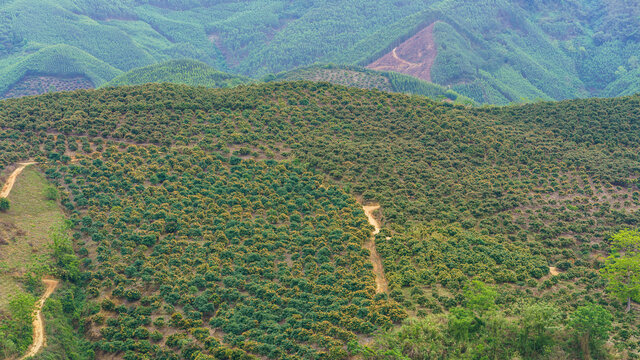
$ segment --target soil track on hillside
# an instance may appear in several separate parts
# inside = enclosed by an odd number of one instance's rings
[[[19,165],[12,173],[7,180],[0,193],[0,198],[4,198],[8,197],[14,185],[18,175],[23,171],[26,166],[31,165],[36,163],[34,162],[26,162],[25,163],[21,163],[17,164]]]
[[[382,261],[376,249],[375,242],[375,236],[380,232],[381,226],[379,221],[373,216],[373,212],[379,209],[380,205],[372,205],[364,206],[363,204],[363,209],[367,217],[370,224],[375,228],[370,239],[364,245],[370,252],[370,260],[372,264],[376,280],[376,293],[388,293],[388,283],[384,273]]]
[[[370,69],[384,71],[392,71],[406,74],[431,82],[431,69],[435,61],[437,54],[437,48],[433,34],[435,23],[432,23],[388,53],[366,67]]]
[[[41,310],[46,300],[53,292],[59,283],[57,280],[47,279],[42,279],[46,286],[46,290],[36,305],[36,308],[34,312],[35,317],[33,323],[33,342],[26,354],[20,359],[25,359],[29,357],[35,356],[46,343],[46,337],[44,329],[44,322]]]

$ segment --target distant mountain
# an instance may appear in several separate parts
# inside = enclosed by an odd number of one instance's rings
[[[340,85],[365,89],[377,89],[382,91],[395,92],[423,95],[436,100],[447,101],[465,104],[474,104],[472,100],[442,86],[424,81],[407,75],[397,73],[376,71],[357,66],[348,66],[328,64],[324,65],[314,65],[264,77],[262,81],[268,82],[275,81],[293,81],[304,80],[322,82],[328,82]],[[245,77],[218,71],[209,65],[195,60],[172,60],[165,62],[131,70],[102,85],[103,87],[129,85],[138,85],[148,83],[172,83],[215,88],[225,88],[259,81]]]
[[[161,83],[165,82],[198,86],[203,86],[211,88],[224,88],[252,82],[252,79],[238,75],[234,75],[218,71],[209,65],[195,60],[173,60],[165,62],[135,69],[121,75],[103,85],[104,86],[138,85],[148,83]]]
[[[360,0],[313,1],[255,0],[244,1],[178,0],[5,0],[0,3],[0,92],[5,90],[27,73],[52,76],[71,72],[90,79],[96,87],[125,71],[174,59],[195,59],[206,63],[221,71],[257,78],[317,63],[356,65],[387,71],[403,72],[447,87],[480,103],[504,104],[515,102],[629,94],[639,90],[633,76],[639,65],[640,43],[640,3],[636,0],[545,1],[487,0],[437,0],[426,2],[399,0],[364,1]],[[67,53],[55,66],[41,61],[17,68],[17,64],[39,52],[63,44]],[[106,73],[99,77],[88,67],[77,66],[80,59],[86,64],[101,62]]]

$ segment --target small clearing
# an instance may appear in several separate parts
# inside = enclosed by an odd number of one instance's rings
[[[431,82],[431,69],[435,61],[437,54],[437,46],[434,38],[433,31],[435,22],[420,31],[388,53],[367,66],[370,69],[382,71],[392,71],[409,75]]]
[[[380,222],[373,216],[373,212],[380,209],[380,205],[363,205],[363,209],[367,217],[369,222],[374,228],[370,240],[365,243],[364,247],[370,251],[370,260],[372,264],[376,280],[376,293],[388,293],[388,283],[384,273],[382,261],[376,249],[375,242],[375,236],[380,232],[381,226]]]
[[[36,355],[46,343],[46,337],[44,329],[44,322],[41,310],[46,300],[53,292],[59,283],[57,280],[49,279],[43,279],[43,283],[47,286],[45,292],[37,303],[34,311],[33,330],[33,342],[26,354],[20,359],[25,359]]]
[[[21,163],[17,164],[19,165],[12,173],[7,180],[3,187],[1,192],[0,193],[0,197],[3,198],[7,198],[9,195],[13,187],[18,176],[23,171],[26,166],[31,165],[36,163],[34,162],[23,162],[25,163]]]

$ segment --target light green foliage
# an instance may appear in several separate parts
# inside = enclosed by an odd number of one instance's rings
[[[546,354],[549,350],[554,341],[554,333],[559,322],[559,310],[553,306],[541,303],[522,306],[521,315],[521,320],[519,340],[522,355],[528,358],[538,355]]]
[[[612,317],[611,313],[601,306],[590,304],[577,308],[571,315],[569,325],[573,330],[580,345],[580,348],[584,357],[589,359],[591,353],[599,351],[603,343],[609,339],[609,334],[612,329]]]
[[[95,313],[97,309],[91,309],[88,305],[85,294],[81,287],[65,285],[57,289],[45,303],[42,310],[47,338],[47,344],[32,360],[39,360],[67,359],[88,360],[95,359],[95,352],[90,341],[83,336],[84,325],[87,318]],[[75,328],[74,325],[81,328]]]
[[[514,314],[505,309],[479,315],[467,307],[456,307],[447,315],[430,314],[422,318],[406,320],[400,327],[379,336],[373,346],[367,347],[353,345],[350,349],[351,353],[360,355],[366,359],[384,360],[391,359],[533,359],[584,358],[583,348],[574,342],[575,338],[586,339],[592,353],[602,359],[607,356],[603,349],[603,340],[608,338],[611,322],[610,315],[601,306],[589,305],[578,308],[571,316],[569,323],[564,322],[559,314],[559,309],[546,303],[526,303],[520,305]],[[602,326],[597,335],[593,335],[591,344],[585,332],[590,333],[594,326]],[[583,328],[573,319],[579,319],[587,326]],[[575,337],[564,337],[563,333],[575,334]],[[487,287],[478,282],[475,287]]]
[[[43,194],[47,200],[51,200],[54,201],[58,200],[59,196],[59,192],[57,188],[53,186],[47,186],[44,190]]]
[[[174,60],[158,64],[132,70],[115,78],[102,86],[106,86],[137,85],[147,83],[159,83],[166,82],[213,88],[224,88],[254,82],[250,79],[242,76],[228,74],[223,72],[217,71],[209,65],[195,60]]]
[[[632,299],[637,299],[640,294],[640,232],[636,230],[630,230],[626,229],[618,232],[611,237],[611,255],[605,260],[605,266],[601,271],[603,275],[609,281],[608,290],[621,301],[627,303],[627,311],[630,311],[630,304]]]
[[[67,233],[67,225],[52,230],[51,235],[51,241],[52,255],[55,261],[55,265],[58,271],[57,277],[66,280],[73,281],[77,281],[80,273],[79,265],[79,261],[74,252],[71,240]]]
[[[466,305],[469,309],[483,313],[492,310],[496,308],[495,301],[498,295],[497,291],[492,287],[485,284],[477,280],[473,280],[464,288],[464,295],[467,301]]]
[[[33,319],[32,314],[36,299],[32,295],[21,292],[13,294],[9,302],[8,311],[0,316],[0,354],[5,358],[9,358],[15,355],[23,353],[31,343],[33,330],[32,321]]]
[[[118,75],[121,71],[85,52],[73,47],[66,45],[53,45],[37,49],[25,56],[1,59],[0,62],[3,66],[3,71],[0,72],[0,93],[4,93],[11,85],[22,78],[25,74],[34,73],[54,74],[61,76],[83,74],[88,78],[97,86]]]
[[[97,87],[123,72],[173,59],[192,59],[204,62],[219,70],[256,78],[320,62],[365,66],[391,50],[428,25],[437,21],[434,32],[438,55],[431,71],[434,81],[480,103],[506,103],[589,96],[630,94],[638,90],[637,77],[631,75],[639,49],[637,4],[619,0],[543,2],[539,1],[516,2],[504,0],[441,0],[425,2],[384,0],[377,1],[341,0],[332,2],[268,0],[230,1],[190,1],[186,2],[131,0],[114,1],[94,0],[22,0],[0,3],[0,56],[0,93],[27,73],[58,75],[70,72],[90,78]],[[65,54],[57,63],[64,64],[65,70],[36,53],[54,46],[65,46]],[[399,80],[397,91],[421,92],[410,90],[415,86]],[[622,66],[628,71],[615,73]]]

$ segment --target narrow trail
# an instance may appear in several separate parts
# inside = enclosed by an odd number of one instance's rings
[[[53,292],[59,283],[60,281],[51,279],[44,279],[42,280],[46,287],[45,292],[37,303],[34,310],[33,331],[33,342],[26,354],[20,359],[24,359],[35,356],[46,343],[46,338],[44,328],[44,322],[41,310],[46,300]],[[14,185],[17,178],[27,166],[35,164],[37,162],[25,162],[17,164],[19,165],[9,176],[0,193],[0,197],[4,198],[8,197]]]
[[[31,165],[36,163],[34,162],[23,162],[25,163],[21,163],[17,164],[19,165],[12,173],[7,180],[3,187],[1,192],[0,193],[0,198],[4,198],[8,197],[14,185],[18,175],[23,171],[26,166]]]
[[[376,293],[388,293],[388,283],[384,273],[382,261],[376,249],[375,242],[375,236],[380,232],[381,226],[378,220],[373,216],[373,212],[381,208],[379,205],[363,205],[363,209],[367,217],[369,222],[375,229],[372,233],[372,235],[369,240],[364,245],[370,252],[370,260],[372,264],[376,280]]]
[[[49,279],[42,279],[46,286],[46,290],[36,305],[36,308],[34,312],[33,329],[33,342],[26,354],[21,359],[25,359],[36,355],[46,343],[46,338],[44,328],[44,322],[41,310],[46,300],[53,292],[60,281]]]

